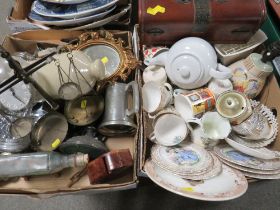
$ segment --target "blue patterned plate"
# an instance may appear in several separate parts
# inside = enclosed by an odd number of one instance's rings
[[[48,25],[61,26],[67,26],[80,25],[85,24],[89,22],[94,22],[101,19],[108,14],[113,11],[116,7],[117,6],[113,6],[113,7],[103,12],[86,17],[69,19],[64,20],[59,18],[49,17],[42,16],[32,12],[29,15],[29,19],[40,24]]]
[[[99,13],[115,5],[118,1],[119,0],[90,0],[90,1],[83,3],[75,5],[64,5],[49,3],[42,2],[38,1],[34,1],[31,10],[32,11],[42,16],[50,17],[54,17],[64,19],[70,19],[83,17],[88,16]]]

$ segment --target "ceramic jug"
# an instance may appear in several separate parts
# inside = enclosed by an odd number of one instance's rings
[[[61,87],[69,88],[68,93],[73,95],[74,93],[71,88],[73,88],[73,84],[77,86],[82,95],[87,93],[91,91],[97,81],[103,79],[105,76],[105,68],[103,64],[100,60],[93,61],[86,55],[80,51],[72,51],[71,53],[67,53],[57,54],[53,57],[53,61],[43,67],[37,71],[32,75],[33,79],[37,81],[46,92],[51,96],[56,99],[61,98],[60,94],[59,94]]]
[[[209,43],[202,39],[194,37],[185,38],[175,43],[169,50],[170,51],[163,52],[156,56],[152,58],[148,58],[144,61],[146,65],[160,65],[165,66],[166,71],[168,76],[172,83],[183,89],[195,89],[201,87],[210,81],[211,78],[224,79],[228,79],[231,77],[231,73],[230,69],[222,65],[217,63],[217,57],[216,53],[214,49]]]
[[[244,93],[247,97],[251,99],[256,97],[262,90],[264,86],[266,79],[273,71],[273,67],[271,62],[262,62],[262,54],[253,53],[250,55],[245,59],[238,61],[235,63],[229,66],[229,67],[232,71],[233,76],[231,80],[233,84],[234,90]]]

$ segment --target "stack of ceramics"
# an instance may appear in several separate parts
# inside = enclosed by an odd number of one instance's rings
[[[124,9],[120,10],[117,6],[118,0],[35,0],[32,6],[31,11],[29,15],[29,19],[33,22],[44,27],[52,27],[63,28],[71,30],[77,30],[95,28],[104,25],[117,19],[124,15],[130,8],[130,6]]]

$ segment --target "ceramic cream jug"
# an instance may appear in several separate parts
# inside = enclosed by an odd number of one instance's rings
[[[217,57],[216,53],[214,49],[209,43],[204,40],[200,38],[191,37],[189,38],[185,38],[177,42],[171,47],[169,51],[163,52],[156,56],[152,58],[148,58],[144,61],[146,65],[161,65],[165,67],[168,77],[172,83],[183,89],[195,89],[200,87],[204,85],[209,82],[211,78],[224,79],[228,79],[231,77],[231,73],[230,69],[222,65],[217,63]]]
[[[250,55],[245,59],[238,61],[235,63],[229,66],[229,67],[232,71],[233,76],[231,79],[234,89],[245,94],[250,99],[254,98],[260,93],[264,86],[267,77],[273,72],[273,68],[272,63],[268,61],[266,63],[262,61],[262,54],[253,53]]]
[[[71,89],[72,88],[71,84],[75,84],[81,92],[81,94],[85,94],[91,91],[97,81],[103,79],[105,76],[105,68],[103,63],[99,60],[93,61],[86,55],[80,51],[72,51],[71,54],[67,53],[58,54],[53,56],[54,60],[37,71],[31,76],[35,79],[47,93],[51,96],[56,99],[61,98],[59,93],[62,86],[66,84],[66,89],[69,83],[69,90],[65,90],[70,94],[74,94]],[[72,65],[70,59],[72,59]],[[74,68],[73,63],[75,66]]]

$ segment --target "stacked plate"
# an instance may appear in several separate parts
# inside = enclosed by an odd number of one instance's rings
[[[31,11],[29,15],[29,19],[35,23],[46,26],[53,26],[67,28],[71,30],[76,30],[92,28],[101,26],[110,22],[117,19],[126,13],[129,9],[128,7],[120,11],[116,5],[119,0],[35,0],[32,6]]]
[[[243,174],[222,164],[216,156],[195,144],[191,143],[183,143],[173,147],[167,147],[159,145],[153,145],[151,152],[151,159],[146,162],[145,166],[145,170],[147,174],[155,183],[168,190],[183,196],[201,200],[217,201],[234,199],[240,196],[246,192],[248,185],[247,181]],[[218,188],[212,186],[222,186]]]
[[[280,153],[278,152],[263,148],[261,149],[250,149],[251,153],[260,157],[261,158],[254,157],[243,153],[239,151],[228,145],[219,145],[214,148],[215,154],[221,159],[223,163],[231,167],[240,171],[247,177],[258,179],[280,179]]]

